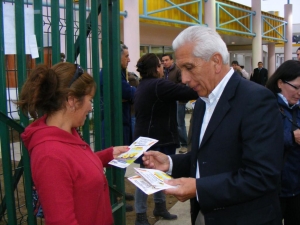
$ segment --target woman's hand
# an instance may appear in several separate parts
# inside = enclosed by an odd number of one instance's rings
[[[298,129],[293,132],[294,133],[294,137],[295,141],[299,146],[300,144],[300,129]]]
[[[115,146],[117,147],[113,147],[113,157],[116,158],[121,154],[128,151],[129,149],[129,147],[127,146]]]

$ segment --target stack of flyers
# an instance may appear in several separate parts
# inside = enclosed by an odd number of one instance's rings
[[[163,171],[152,169],[138,168],[134,168],[137,174],[136,176],[129,177],[128,180],[130,181],[145,193],[149,195],[162,190],[171,188],[175,188],[177,186],[172,186],[165,183],[164,180],[174,179]]]
[[[131,164],[140,156],[146,151],[153,145],[158,142],[158,140],[146,137],[140,137],[132,143],[129,147],[129,151],[120,155],[115,159],[109,162],[109,164],[117,167],[124,168],[128,167]]]

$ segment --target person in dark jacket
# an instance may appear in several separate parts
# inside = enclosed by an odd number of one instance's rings
[[[187,86],[175,83],[165,79],[160,79],[163,75],[163,67],[158,57],[152,52],[141,57],[137,63],[137,70],[142,78],[140,82],[134,97],[134,101],[136,120],[134,139],[136,139],[141,136],[157,139],[159,141],[150,149],[162,152],[168,155],[175,154],[177,145],[179,144],[178,133],[176,118],[177,114],[176,107],[176,101],[181,99],[181,101],[198,98],[197,92]],[[147,195],[139,189],[137,187],[135,195],[135,208],[137,215],[135,225],[149,225],[146,214],[147,208]],[[154,193],[155,208],[153,212],[154,216],[158,217],[160,216],[168,220],[175,219],[178,217],[169,213],[166,208],[165,196],[163,192],[162,191]],[[141,164],[141,157],[136,161]],[[143,163],[139,166],[143,167]]]
[[[130,62],[128,47],[124,44],[120,44],[121,60],[121,77],[122,99],[122,111],[123,133],[123,144],[125,145],[129,145],[133,142],[132,135],[132,131],[131,110],[131,106],[133,103],[133,99],[136,88],[131,86],[128,81],[127,70],[128,63]],[[101,105],[101,109],[103,112],[103,70],[101,70],[100,75],[100,85]],[[133,200],[134,196],[133,195],[129,193],[125,193],[125,199],[128,200]],[[127,204],[126,205],[126,212],[128,212],[133,211],[133,207],[131,205]],[[104,118],[102,118],[103,123],[102,124],[102,133],[104,134]],[[105,142],[104,136],[103,134],[103,138],[102,142],[103,146]],[[105,113],[102,113],[102,117],[103,115]],[[126,171],[125,169],[124,172]]]
[[[178,101],[177,104],[177,114],[178,132],[179,136],[180,148],[179,153],[186,153],[187,151],[187,134],[185,122],[185,113],[186,105],[187,101]],[[178,83],[184,85],[181,81],[181,72],[174,62],[171,54],[163,54],[162,57],[162,63],[164,67],[164,78],[178,84]]]
[[[252,75],[251,74],[250,80],[261,85],[265,86],[267,82],[268,78],[268,70],[265,68],[263,68],[263,64],[262,62],[258,62],[258,68],[255,68]]]
[[[300,61],[288,60],[281,65],[270,78],[266,86],[276,95],[284,126],[284,164],[282,172],[280,199],[282,214],[284,221],[284,225],[296,225],[300,224],[300,128],[300,108]]]
[[[157,151],[148,151],[143,154],[144,167],[158,169],[168,173],[174,178],[164,182],[177,187],[164,190],[165,194],[173,195],[180,201],[190,200],[192,224],[219,225],[281,225],[281,212],[278,194],[283,151],[283,127],[276,100],[272,92],[266,88],[246,80],[236,73],[229,66],[229,54],[226,44],[215,30],[204,26],[190,26],[182,31],[173,42],[172,46],[175,53],[177,65],[181,70],[182,82],[187,84],[200,95],[193,110],[192,139],[191,152],[169,156]]]

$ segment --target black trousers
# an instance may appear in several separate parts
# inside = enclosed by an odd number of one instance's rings
[[[283,219],[284,219],[284,225],[300,225],[300,194],[297,195],[292,197],[281,197],[280,200],[281,207]]]

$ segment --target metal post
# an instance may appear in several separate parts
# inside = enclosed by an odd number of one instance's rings
[[[79,0],[79,36],[80,56],[80,64],[86,71],[87,67],[87,54],[86,35],[87,26],[86,21],[86,0]],[[83,137],[85,141],[89,144],[90,144],[90,140],[89,121],[89,117],[87,117],[85,121],[85,123],[83,127]],[[75,60],[78,61],[78,60],[79,59]]]
[[[12,223],[16,224],[16,221],[13,221],[16,215],[15,210],[12,175],[11,172],[12,170],[11,163],[9,139],[9,134],[8,127],[1,123],[0,135],[1,143],[1,152],[3,165],[4,189],[5,187],[6,202],[1,202],[1,212],[5,204],[9,209],[7,214],[8,218]],[[7,104],[6,85],[5,62],[5,58],[4,35],[4,24],[3,5],[1,2],[0,7],[0,30],[2,31],[2,35],[0,35],[0,93],[0,111],[6,115],[7,115]],[[9,199],[13,199],[10,202]]]
[[[102,32],[102,56],[106,57],[102,57],[103,89],[104,114],[104,128],[105,132],[104,135],[104,139],[105,141],[104,146],[107,147],[112,145],[111,128],[112,130],[111,121],[112,114],[111,111],[111,106],[112,104],[110,100],[111,100],[111,79],[110,75],[111,75],[110,59],[108,56],[110,55],[109,42],[109,27],[110,29],[109,20],[109,14],[108,1],[106,0],[102,0],[101,3],[101,14],[102,20],[101,18]]]
[[[74,15],[72,8],[73,10],[73,0],[66,0],[66,9],[69,9],[67,10],[66,11],[66,61],[72,63],[74,63],[75,59],[74,56],[75,52],[74,43]]]
[[[94,101],[94,131],[95,137],[101,137],[101,119],[100,100],[100,81],[99,72],[100,64],[99,47],[98,26],[98,9],[99,5],[98,1],[92,1],[91,4],[91,18],[92,40],[92,65],[93,77],[97,85],[96,94],[95,92]],[[99,151],[101,149],[102,143],[101,138],[95,138],[95,143],[94,147],[95,151]],[[95,123],[95,121],[100,121],[100,123]]]
[[[51,1],[51,30],[52,48],[52,65],[56,64],[56,63],[60,62],[60,39],[59,22],[60,18],[59,7],[59,1]]]

